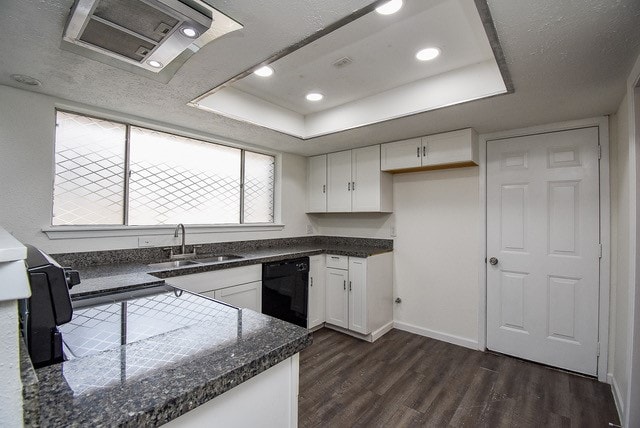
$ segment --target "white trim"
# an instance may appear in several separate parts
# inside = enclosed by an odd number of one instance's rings
[[[478,341],[450,334],[429,329],[417,326],[412,324],[396,321],[394,323],[394,328],[404,331],[446,342],[471,349],[476,350],[478,349]]]
[[[637,409],[631,406],[631,402],[636,402],[640,397],[636,396],[632,397],[635,393],[640,394],[640,387],[633,384],[634,370],[640,370],[640,367],[633,367],[634,360],[640,360],[640,357],[634,358],[634,348],[639,347],[635,343],[635,326],[636,318],[640,318],[640,307],[636,307],[636,299],[640,298],[636,290],[638,286],[636,282],[639,274],[637,270],[640,266],[637,262],[638,230],[637,226],[638,220],[638,199],[636,195],[638,188],[638,170],[640,160],[636,145],[640,142],[636,141],[638,131],[636,127],[636,108],[640,108],[635,103],[635,92],[640,83],[640,57],[638,57],[627,80],[627,101],[629,108],[628,116],[629,130],[629,184],[629,206],[630,210],[629,217],[630,221],[629,240],[629,286],[628,305],[627,354],[626,358],[627,364],[626,376],[628,385],[627,390],[625,407],[628,411],[623,420],[623,426],[630,426],[640,420],[640,416],[636,415]]]
[[[612,393],[620,421],[624,421],[624,404],[622,396],[617,382],[615,378],[612,373],[607,373],[607,383],[611,384]]]
[[[116,226],[52,226],[41,229],[51,240],[60,239],[91,238],[162,235],[166,235],[173,234],[176,225],[138,226],[124,226],[118,225]],[[279,231],[283,230],[286,225],[280,224],[236,224],[232,225],[186,225],[190,234],[218,233],[239,232],[256,232]]]
[[[486,246],[486,206],[487,202],[486,193],[486,150],[488,141],[545,133],[598,126],[599,130],[599,143],[602,148],[602,156],[600,162],[600,237],[603,248],[603,252],[600,264],[599,336],[600,347],[603,351],[598,359],[598,381],[605,382],[607,378],[609,330],[610,266],[610,204],[609,139],[608,118],[604,116],[579,120],[542,125],[481,135],[479,139],[480,161],[480,208],[482,221],[481,226],[480,271],[480,283],[478,324],[479,349],[485,350],[486,346],[486,327],[487,305],[486,297],[487,283],[486,279],[487,267],[485,262]]]
[[[296,352],[290,359],[291,364],[290,371],[290,393],[291,397],[290,408],[290,422],[292,428],[297,426],[298,416],[299,387],[299,358],[300,354]]]
[[[384,325],[371,333],[371,342],[375,341],[393,329],[394,325],[394,321],[390,321],[390,322]]]
[[[6,262],[26,259],[27,251],[26,247],[7,231],[0,226],[0,262]]]
[[[24,261],[27,255],[27,250],[25,246],[4,229],[0,226],[0,302],[9,301],[26,298],[30,296],[31,292]]]
[[[486,229],[486,223],[487,219],[486,214],[486,140],[480,135],[479,142],[479,211],[480,215],[479,240],[479,261],[480,267],[478,270],[478,279],[479,290],[478,294],[480,307],[478,311],[478,349],[482,351],[486,351],[486,337],[487,319],[486,296],[487,291],[486,276],[486,260],[487,256],[486,249],[487,240]]]

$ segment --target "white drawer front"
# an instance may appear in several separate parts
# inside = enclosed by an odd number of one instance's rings
[[[326,255],[326,267],[329,268],[343,269],[346,270],[348,269],[348,256],[330,255]]]

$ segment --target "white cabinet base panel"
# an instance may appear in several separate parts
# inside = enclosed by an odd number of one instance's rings
[[[298,410],[299,354],[296,354],[219,396],[162,426],[173,428],[203,428],[212,426],[242,428],[258,427],[267,428],[297,428]]]
[[[375,341],[393,329],[394,325],[393,321],[392,321],[378,329],[367,335],[364,335],[344,328],[329,324],[325,324],[324,327],[343,333],[356,338],[370,342],[374,342]]]

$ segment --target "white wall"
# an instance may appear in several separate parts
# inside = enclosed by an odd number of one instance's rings
[[[88,106],[77,106],[68,102],[39,94],[0,85],[0,193],[1,197],[0,224],[22,242],[35,245],[50,253],[138,247],[138,237],[117,237],[51,240],[42,232],[42,228],[51,225],[52,188],[54,161],[54,140],[55,106],[86,112],[92,110]],[[282,154],[281,222],[286,225],[282,231],[236,232],[198,234],[189,229],[187,243],[219,242],[235,240],[278,238],[305,235],[308,221],[304,211],[304,203],[306,172],[306,159],[298,155]],[[141,119],[121,115],[120,120],[133,120],[139,123],[146,123]],[[104,112],[96,110],[94,114],[100,116],[118,114],[113,112]],[[162,126],[187,131],[170,125],[157,122],[149,125]],[[172,243],[172,230],[165,236]],[[206,138],[221,140],[213,136],[198,134]]]
[[[472,347],[477,345],[478,278],[479,214],[478,188],[479,172],[477,167],[401,174],[394,175],[393,187],[394,197],[394,214],[362,214],[352,215],[338,214],[314,215],[313,221],[319,233],[324,235],[355,236],[389,238],[392,224],[397,228],[397,236],[394,241],[394,260],[395,294],[402,298],[402,303],[394,307],[394,318],[398,327]]]
[[[3,348],[0,358],[0,404],[0,426],[5,427],[18,427],[22,426],[22,384],[20,378],[20,371],[19,362],[17,305],[15,300],[10,301],[0,301],[0,342]]]

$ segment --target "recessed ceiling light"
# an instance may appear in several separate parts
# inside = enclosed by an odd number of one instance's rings
[[[384,15],[388,15],[393,14],[400,10],[403,5],[403,0],[390,0],[375,9],[377,13]]]
[[[162,63],[159,62],[155,60],[150,60],[146,62],[152,67],[157,68],[161,68],[163,67]]]
[[[264,66],[255,70],[254,73],[255,74],[261,77],[267,77],[271,76],[274,72],[273,68],[272,68],[268,66]]]
[[[198,35],[198,33],[194,28],[190,27],[182,27],[180,30],[183,35],[190,38],[196,38]]]
[[[439,56],[441,51],[437,48],[431,47],[429,48],[423,49],[418,52],[417,51],[416,57],[418,60],[423,61],[427,61],[432,60]]]
[[[322,100],[324,96],[320,93],[313,92],[306,94],[306,99],[309,101],[313,101],[313,102]]]
[[[12,74],[10,77],[14,80],[19,83],[28,85],[33,86],[40,86],[41,84],[42,83],[38,80],[32,77],[26,75],[18,74]]]

